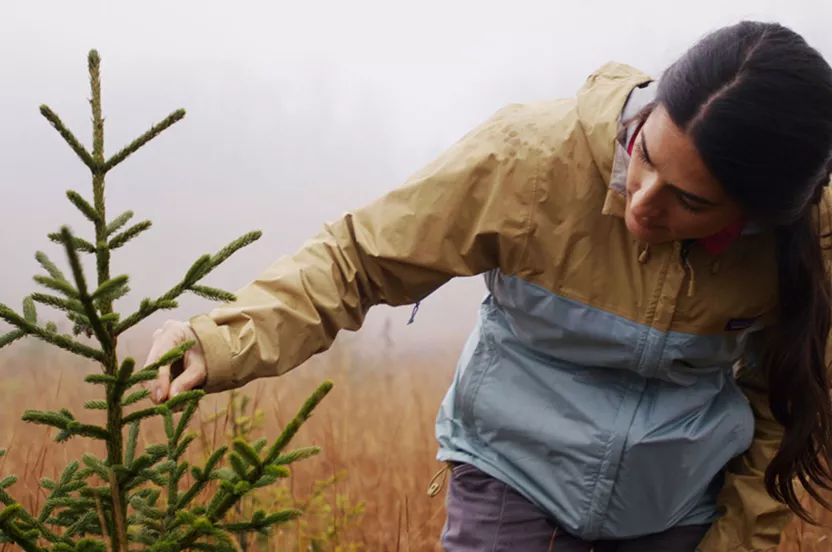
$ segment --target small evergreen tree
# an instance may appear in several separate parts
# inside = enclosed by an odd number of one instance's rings
[[[104,130],[101,102],[99,54],[94,50],[88,54],[94,143],[90,154],[49,107],[39,109],[89,169],[92,176],[92,203],[73,190],[66,196],[95,227],[92,241],[74,235],[66,225],[48,238],[64,247],[72,277],[68,278],[42,251],[35,255],[46,274],[33,278],[51,293],[34,293],[23,301],[22,315],[0,303],[0,317],[15,328],[0,338],[0,348],[28,335],[99,363],[102,371],[88,375],[84,380],[102,393],[102,399],[87,401],[84,408],[106,412],[106,425],[87,424],[70,411],[25,411],[23,420],[56,428],[58,443],[75,437],[103,441],[106,446],[106,459],[88,453],[66,466],[58,480],[45,478],[40,482],[48,497],[39,513],[27,512],[9,493],[17,478],[8,474],[0,483],[0,544],[10,541],[26,551],[83,552],[145,550],[168,552],[183,550],[234,550],[234,537],[246,533],[263,533],[300,515],[299,510],[255,511],[248,520],[229,522],[225,517],[248,493],[289,476],[288,465],[318,453],[315,446],[286,452],[286,446],[332,386],[326,381],[309,397],[296,416],[270,445],[264,440],[251,444],[244,439],[234,439],[231,449],[224,446],[212,452],[203,466],[190,466],[184,455],[196,436],[185,432],[205,392],[192,389],[162,404],[127,412],[127,408],[148,398],[149,392],[139,386],[155,378],[160,367],[179,364],[193,341],[168,352],[157,363],[137,370],[133,358],[118,359],[118,337],[157,311],[175,308],[177,297],[188,291],[211,300],[233,301],[233,294],[200,283],[211,271],[237,251],[261,237],[259,231],[246,234],[214,255],[200,256],[181,281],[157,299],[144,299],[135,313],[122,318],[114,309],[114,302],[129,293],[127,275],[111,276],[110,251],[122,247],[152,226],[148,220],[125,228],[134,214],[128,211],[109,220],[105,206],[105,177],[107,173],[184,116],[184,110],[177,110],[109,159],[104,157]],[[163,420],[167,441],[137,450],[140,424],[156,416]],[[60,334],[55,323],[39,323],[36,303],[62,310],[74,327],[73,335]],[[94,287],[88,284],[80,258],[84,254],[96,256],[97,281]],[[212,498],[203,496],[208,488],[216,490]],[[193,481],[187,486],[186,473]]]

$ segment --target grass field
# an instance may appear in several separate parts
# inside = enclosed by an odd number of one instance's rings
[[[223,394],[205,398],[192,428],[202,435],[193,446],[194,457],[200,454],[200,442],[212,447],[243,426],[253,438],[275,436],[308,394],[324,379],[332,379],[336,386],[293,442],[295,446],[320,445],[323,454],[297,465],[289,484],[257,497],[264,506],[302,506],[308,514],[265,542],[246,542],[247,550],[406,551],[435,551],[444,519],[443,494],[431,499],[426,492],[433,475],[440,467],[434,459],[436,447],[433,435],[434,415],[452,375],[453,356],[405,358],[391,350],[372,357],[357,354],[357,348],[338,347],[282,378],[252,383],[242,391],[248,403],[242,412],[242,395]],[[19,421],[24,409],[57,409],[66,407],[80,413],[84,401],[94,397],[81,377],[92,367],[67,355],[26,343],[0,353],[0,373],[4,379],[0,405],[0,448],[7,447],[10,454],[0,461],[0,475],[15,473],[21,478],[11,491],[28,508],[37,508],[44,496],[37,483],[41,476],[55,477],[70,459],[78,458],[90,442],[77,439],[63,446],[53,442],[49,430]],[[796,522],[788,530],[781,552],[832,552],[832,515],[816,512],[827,528],[813,528]],[[150,425],[140,438],[147,443],[161,441],[161,427]],[[128,352],[143,361],[144,347],[135,347]]]

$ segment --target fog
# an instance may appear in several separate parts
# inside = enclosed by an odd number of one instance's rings
[[[188,116],[114,170],[108,179],[109,214],[133,208],[138,220],[152,219],[153,229],[113,255],[113,272],[131,274],[133,294],[122,302],[125,309],[168,289],[201,253],[212,252],[249,229],[263,229],[264,238],[229,261],[209,278],[209,283],[234,291],[281,255],[292,253],[327,222],[401,184],[412,173],[504,104],[572,95],[592,71],[608,60],[627,62],[655,75],[707,30],[745,18],[777,20],[796,29],[832,58],[832,4],[828,0],[772,1],[559,1],[281,2],[153,1],[133,2],[1,2],[0,7],[0,185],[2,189],[0,301],[18,307],[23,296],[36,288],[30,277],[39,271],[33,252],[41,248],[63,264],[63,254],[45,236],[65,223],[89,237],[89,225],[65,198],[67,188],[91,196],[89,172],[37,111],[43,102],[55,110],[85,145],[92,143],[86,56],[91,47],[101,52],[106,149],[111,154],[176,108],[185,108]],[[406,325],[411,309],[375,309],[362,335],[376,336],[389,315],[397,342],[418,349],[457,344],[469,329],[484,289],[479,279],[452,282],[424,303],[413,325]],[[189,298],[173,313],[156,315],[136,330],[145,335],[169,316],[184,318],[211,307],[204,299]]]

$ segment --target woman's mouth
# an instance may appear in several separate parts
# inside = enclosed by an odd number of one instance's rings
[[[637,223],[644,228],[648,230],[655,230],[660,228],[655,221],[645,217],[635,217]]]
[[[636,236],[645,240],[651,240],[655,239],[662,234],[665,228],[659,223],[653,219],[634,215],[631,213],[626,217],[628,230]]]

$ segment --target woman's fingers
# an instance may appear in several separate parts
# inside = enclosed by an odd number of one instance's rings
[[[176,347],[190,340],[196,340],[196,336],[188,324],[178,321],[167,321],[162,327],[153,332],[153,342],[145,364],[146,367],[156,362],[165,354]],[[186,353],[183,359],[183,373],[176,379],[177,385],[175,392],[180,393],[204,382],[206,377],[205,370],[205,364],[201,349],[198,342]],[[172,397],[170,376],[171,370],[169,364],[159,368],[157,378],[145,387],[150,391],[151,399],[156,405]]]

